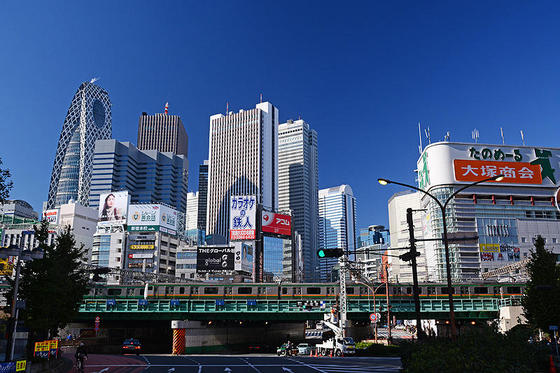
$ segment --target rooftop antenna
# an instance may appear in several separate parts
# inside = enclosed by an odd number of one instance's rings
[[[422,145],[421,128],[421,125],[419,121],[418,123],[418,127],[419,141],[419,153],[421,156],[423,148]]]
[[[474,142],[475,140],[475,143],[478,143],[479,135],[480,135],[478,130],[475,128],[472,132],[472,138]]]
[[[430,130],[429,126],[426,130],[425,128],[425,135],[429,144],[431,144],[431,139]]]
[[[226,115],[230,114],[229,113],[229,103],[230,102],[226,101]]]
[[[263,96],[261,92],[260,94],[260,103],[264,102],[263,101]]]
[[[94,83],[100,79],[99,77],[95,77],[91,79],[90,82],[90,83]]]
[[[450,133],[451,132],[447,131],[445,136],[444,137],[444,141],[449,142],[450,140]]]
[[[523,130],[520,130],[521,137],[523,146],[525,146],[525,143]]]
[[[167,101],[164,108],[164,112],[167,116],[168,112],[168,108],[169,106]]]
[[[504,128],[500,127],[500,131],[502,140],[502,144],[505,145],[505,140],[504,136],[503,129]]]

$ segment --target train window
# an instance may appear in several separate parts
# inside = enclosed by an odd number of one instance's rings
[[[284,287],[283,289],[282,287],[282,294],[285,294],[283,295],[287,294],[288,289]]]
[[[347,294],[354,294],[354,288],[350,287],[351,288],[347,288]]]
[[[317,287],[308,287],[307,290],[307,294],[310,295],[316,295],[321,294],[321,288]]]
[[[367,288],[363,287],[358,288],[360,289],[360,294],[366,294],[368,293]]]
[[[411,294],[412,292],[412,288],[411,287],[407,287],[406,290],[407,294]]]
[[[175,289],[172,287],[166,287],[166,294],[173,294],[174,292],[173,290]]]
[[[474,289],[474,293],[477,294],[488,294],[488,288],[486,287],[475,287]]]
[[[517,294],[521,293],[521,288],[519,287],[507,287],[507,293],[510,294]]]
[[[252,294],[252,288],[250,287],[239,287],[238,290],[238,294]],[[283,290],[285,290],[284,288]]]
[[[442,287],[441,290],[441,294],[449,294],[448,289],[447,287]],[[450,289],[452,290],[451,293],[454,294],[455,294],[455,289],[453,288]]]
[[[301,295],[301,287],[298,287],[297,289],[296,287],[297,295]]]
[[[461,286],[460,289],[460,294],[468,294],[468,288],[464,286]]]
[[[379,288],[378,291],[377,289],[375,293],[376,295],[379,294],[386,294],[386,288],[384,287]]]
[[[204,294],[218,294],[218,287],[205,287],[204,290]]]
[[[179,294],[185,294],[185,288],[184,287],[180,287],[179,290]]]
[[[393,295],[399,294],[398,293],[398,292],[400,289],[401,288],[393,287],[392,290]]]
[[[198,294],[198,287],[191,287],[191,294]]]
[[[122,289],[116,289],[112,288],[114,289],[108,289],[108,295],[121,295],[122,291]]]
[[[494,290],[494,294],[501,294],[500,287],[495,287],[493,288]]]
[[[142,289],[144,288],[140,289],[140,295],[143,296],[144,294],[144,289]]]
[[[427,289],[427,293],[430,295],[431,294],[435,294],[435,288],[433,287],[428,287]]]

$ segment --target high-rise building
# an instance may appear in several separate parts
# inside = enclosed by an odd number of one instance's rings
[[[356,202],[350,185],[341,185],[339,186],[319,190],[318,198],[319,210],[319,248],[324,249],[341,248],[349,255],[353,255],[356,248]],[[319,259],[319,272],[321,281],[332,281],[333,278],[332,273],[333,266],[339,261],[335,258]]]
[[[202,235],[198,227],[198,214],[199,196],[199,192],[190,192],[187,196],[187,204],[186,217],[185,236],[188,238],[189,244],[193,245],[202,244]]]
[[[100,194],[113,191],[128,190],[131,203],[163,203],[169,205],[184,216],[187,204],[187,176],[188,164],[185,156],[169,152],[165,153],[154,150],[139,150],[132,144],[128,142],[120,142],[116,140],[101,140],[96,142],[93,163],[93,173],[91,179],[90,206],[98,208]],[[181,231],[184,226],[183,220]]]
[[[203,232],[203,235],[205,235],[206,227],[207,197],[208,193],[208,160],[204,160],[203,164],[199,165],[198,188],[198,229]]]
[[[256,108],[248,110],[241,110],[236,113],[218,114],[210,116],[209,160],[206,234],[213,236],[213,243],[224,243],[228,241],[230,196],[235,195],[254,195],[257,202],[266,209],[278,209],[278,109],[268,102],[256,104]]]
[[[291,211],[294,237],[301,236],[301,263],[296,264],[303,271],[303,280],[307,282],[314,282],[319,280],[317,269],[318,262],[316,252],[318,244],[318,157],[317,134],[304,120],[288,121],[278,126],[278,187],[279,211]],[[293,251],[292,245],[288,243],[284,248],[284,257],[287,258],[295,255],[297,259],[299,255]],[[292,260],[284,261],[291,268],[285,268],[284,273],[292,272]]]
[[[64,204],[72,200],[77,201],[87,207],[89,200],[91,173],[95,141],[99,139],[110,139],[112,134],[111,119],[111,104],[108,93],[92,81],[81,84],[73,98],[64,121],[58,144],[53,166],[47,205],[48,209]]]
[[[167,110],[167,105],[166,103],[165,113],[158,113],[151,116],[144,112],[139,118],[138,133],[138,150],[156,150],[163,153],[170,152],[183,156],[188,160],[188,137],[180,116],[176,115],[168,115]]]

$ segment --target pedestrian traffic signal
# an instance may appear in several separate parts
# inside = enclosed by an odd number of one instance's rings
[[[317,256],[320,258],[336,258],[340,257],[345,254],[344,253],[343,249],[337,248],[333,249],[319,249],[317,252]]]

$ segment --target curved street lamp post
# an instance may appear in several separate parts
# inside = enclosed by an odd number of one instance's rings
[[[447,288],[449,304],[449,308],[452,338],[456,338],[457,334],[453,298],[453,292],[451,274],[451,269],[447,229],[446,214],[446,209],[450,201],[458,194],[468,188],[489,181],[501,181],[504,179],[504,175],[496,175],[496,176],[478,181],[464,186],[453,193],[452,193],[442,205],[441,201],[429,192],[414,186],[382,178],[378,178],[378,182],[382,185],[394,184],[406,187],[420,192],[428,196],[434,200],[441,209],[443,230],[443,234],[442,239],[444,243],[445,250],[445,254],[447,282]]]

